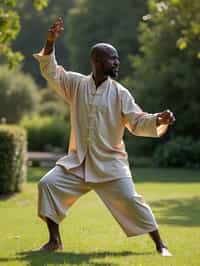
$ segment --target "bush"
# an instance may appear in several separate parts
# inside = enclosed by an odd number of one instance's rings
[[[39,108],[39,112],[40,116],[53,116],[62,117],[64,118],[67,114],[66,110],[66,106],[65,105],[65,109],[63,105],[58,102],[55,102],[51,101],[49,102],[43,103]]]
[[[155,151],[153,160],[154,162],[157,166],[168,167],[187,167],[200,168],[200,140],[195,142],[190,138],[188,138],[178,137],[174,139],[167,142],[161,146],[158,147]]]
[[[59,103],[61,103],[60,99],[60,96],[51,89],[47,87],[48,88],[43,88],[39,91],[40,97],[40,104],[42,104],[50,102],[56,102],[60,101]],[[65,105],[66,107],[66,103],[63,101]]]
[[[0,194],[11,192],[16,192],[21,190],[21,186],[23,182],[26,178],[26,169],[27,147],[26,134],[25,130],[17,126],[0,125],[0,130]]]
[[[31,118],[31,119],[27,117],[24,117],[20,123],[27,131],[28,133],[28,149],[34,151],[57,151],[62,152],[66,151],[67,141],[69,137],[69,123],[67,123],[64,119],[55,117],[45,116],[43,117],[35,116]]]
[[[50,89],[49,88],[45,88],[40,90],[40,96],[39,115],[42,116],[52,116],[52,115],[64,117],[68,117],[69,112],[69,108],[66,102],[62,101],[58,95]]]
[[[0,118],[2,117],[6,118],[7,122],[12,123],[16,123],[21,119],[24,114],[30,114],[36,111],[37,104],[39,103],[39,94],[37,90],[37,87],[32,77],[19,71],[12,71],[5,67],[0,67],[0,97],[1,101],[0,110]]]
[[[154,148],[160,141],[160,139],[156,138],[138,137],[126,132],[125,135],[124,139],[129,157],[137,157],[135,156],[142,157],[152,157],[154,149]]]

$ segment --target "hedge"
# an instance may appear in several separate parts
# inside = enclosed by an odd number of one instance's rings
[[[24,127],[26,129],[28,136],[28,149],[31,151],[36,151],[59,152],[66,152],[68,144],[69,134],[69,122],[60,117],[50,116],[35,116],[31,118],[25,117],[21,120],[20,125]]]
[[[16,192],[21,191],[23,181],[27,180],[26,179],[26,170],[27,148],[27,144],[26,133],[24,129],[18,126],[10,125],[0,125],[0,194],[4,194],[10,192]]]
[[[177,137],[171,140],[170,140],[162,145],[161,145],[155,150],[153,160],[156,166],[167,167],[177,167],[196,168],[200,168],[200,140],[193,140],[192,138],[188,137],[187,138],[181,137]]]

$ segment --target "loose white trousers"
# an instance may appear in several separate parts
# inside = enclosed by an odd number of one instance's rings
[[[73,174],[66,171],[60,166],[56,166],[45,175],[40,181],[38,185],[39,191],[38,210],[38,214],[44,221],[46,216],[58,224],[65,218],[67,211],[78,198],[88,192],[94,190],[102,200],[113,216],[119,224],[127,236],[136,236],[157,230],[158,228],[155,218],[149,206],[145,203],[143,198],[136,193],[134,184],[131,178],[123,178],[101,183],[89,183]]]

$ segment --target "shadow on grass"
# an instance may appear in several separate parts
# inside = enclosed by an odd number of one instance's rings
[[[0,194],[0,201],[4,201],[8,200],[13,197],[17,195],[19,192],[11,192],[4,194]]]
[[[197,227],[195,226],[200,226],[200,197],[196,197],[192,198],[184,198],[176,200],[177,199],[172,199],[156,201],[150,203],[151,208],[155,208],[159,209],[157,210],[160,216],[161,217],[157,219],[159,224],[162,224],[173,225],[190,227],[192,226]]]
[[[57,252],[53,253],[42,251],[28,251],[26,252],[17,253],[17,254],[16,258],[8,259],[10,258],[0,258],[0,262],[8,263],[12,261],[19,261],[23,262],[26,261],[28,262],[30,266],[44,266],[48,264],[57,265],[67,264],[68,265],[80,265],[84,263],[85,264],[95,266],[114,266],[119,265],[115,263],[101,262],[101,259],[103,259],[107,257],[122,257],[131,256],[148,255],[152,255],[152,253],[139,253],[126,251],[120,252],[109,252],[105,251],[101,252],[81,253],[71,252]],[[8,265],[10,264],[6,264],[4,265]]]

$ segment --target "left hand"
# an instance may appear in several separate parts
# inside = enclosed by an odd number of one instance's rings
[[[55,23],[55,24],[52,25],[48,31],[47,37],[47,41],[51,42],[55,42],[56,40],[61,34],[64,30],[63,23],[63,21],[61,17],[57,19]]]
[[[164,111],[160,113],[158,113],[157,118],[157,126],[164,125],[166,125],[173,124],[175,121],[176,120],[174,114],[169,110],[165,110],[167,111]]]

